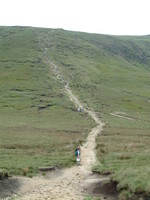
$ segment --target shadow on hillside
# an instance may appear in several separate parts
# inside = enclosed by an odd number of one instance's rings
[[[17,178],[7,178],[9,179],[0,180],[0,199],[6,198],[11,196],[16,193],[14,192],[20,187],[19,180],[18,182]]]
[[[104,184],[105,183],[101,183],[103,182],[93,184],[92,189],[92,193],[96,195],[101,195],[105,198],[103,199],[117,200],[118,198],[119,193],[118,192],[116,187],[116,183],[115,182],[111,182],[111,181]]]
[[[102,179],[101,181],[101,178],[99,179],[100,176],[96,174],[91,174],[91,176],[89,176],[87,180],[88,180],[87,184],[85,184],[84,191],[86,191],[87,194],[97,198],[103,197],[103,199],[112,200],[118,200],[119,192],[117,190],[117,183],[115,182],[113,182],[109,180],[109,181],[104,179],[104,180]]]

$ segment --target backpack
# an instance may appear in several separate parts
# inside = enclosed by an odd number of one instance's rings
[[[79,150],[75,149],[75,156],[78,156],[78,151]]]
[[[77,149],[75,151],[75,156],[78,156],[78,150],[79,152],[79,157],[80,155],[80,151]]]

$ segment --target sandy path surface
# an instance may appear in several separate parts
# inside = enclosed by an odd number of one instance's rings
[[[81,165],[61,170],[57,170],[49,173],[47,173],[45,177],[41,176],[31,178],[21,177],[17,177],[13,178],[16,183],[16,189],[12,190],[16,194],[14,199],[29,200],[39,200],[37,199],[46,200],[83,200],[85,196],[89,193],[88,191],[91,186],[92,189],[92,184],[99,183],[109,178],[106,178],[98,175],[94,175],[91,171],[92,166],[96,163],[95,146],[96,146],[95,139],[97,135],[101,133],[103,124],[97,116],[93,111],[88,109],[84,109],[84,112],[87,112],[93,119],[98,125],[92,129],[88,136],[85,144],[81,148]],[[79,107],[83,107],[82,103],[79,100],[72,92],[69,86],[59,73],[57,66],[52,63],[48,60],[47,61],[51,66],[54,74],[57,78],[61,80],[64,85],[65,90],[71,101],[75,104],[77,108]],[[101,195],[101,200],[104,198]],[[110,198],[105,198],[106,199],[112,199]],[[100,198],[100,193],[99,196]],[[11,198],[6,198],[9,199]]]
[[[47,178],[37,177],[32,179],[28,179],[28,183],[30,187],[22,188],[20,188],[21,199],[27,200],[31,199],[35,199],[66,200],[83,200],[87,193],[86,187],[90,182],[90,184],[94,181],[101,181],[105,178],[103,178],[99,176],[95,177],[96,176],[92,176],[91,169],[93,165],[94,165],[96,161],[95,150],[95,144],[96,146],[95,139],[97,135],[97,134],[101,133],[102,127],[103,125],[100,120],[93,111],[85,109],[84,108],[84,112],[86,112],[94,119],[97,124],[97,126],[93,128],[89,134],[86,142],[81,148],[82,155],[81,158],[81,165],[72,167],[71,168],[59,171],[52,174],[47,175]],[[65,90],[71,101],[75,104],[77,108],[79,107],[83,107],[83,106],[79,100],[72,92],[69,86],[64,80],[60,74],[58,74],[58,70],[55,65],[55,76],[57,72],[57,78],[63,80],[61,80],[64,84]],[[27,184],[22,183],[23,187]],[[24,181],[23,179],[22,182]]]

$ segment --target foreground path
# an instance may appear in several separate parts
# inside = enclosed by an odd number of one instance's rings
[[[20,199],[28,200],[31,199],[35,199],[66,200],[83,200],[87,193],[86,188],[88,184],[97,181],[104,180],[99,177],[92,176],[91,169],[93,165],[96,161],[95,150],[95,144],[96,146],[95,140],[96,136],[101,133],[102,128],[103,124],[93,111],[85,109],[84,112],[87,112],[93,119],[98,125],[92,129],[88,136],[86,143],[81,147],[82,155],[82,162],[81,166],[75,166],[71,168],[56,172],[53,172],[53,174],[49,174],[46,178],[34,177],[36,178],[25,180],[28,184],[25,191],[25,188],[20,189],[20,193],[22,193]],[[48,62],[52,68],[51,69],[56,77],[64,84],[65,90],[70,99],[75,105],[78,109],[78,107],[83,107],[83,106],[77,97],[73,93],[69,86],[69,85],[59,73],[57,66],[52,63],[47,59],[47,63]],[[23,186],[27,184],[22,183]]]
[[[91,131],[88,136],[85,144],[81,148],[82,154],[82,158],[81,166],[75,166],[68,169],[55,171],[48,174],[44,177],[40,176],[29,179],[31,178],[17,177],[16,180],[20,186],[17,190],[17,195],[14,199],[31,200],[39,200],[37,199],[46,200],[83,200],[92,184],[97,182],[101,182],[106,179],[97,175],[93,175],[91,171],[92,166],[96,163],[95,147],[96,145],[95,140],[96,136],[101,133],[103,125],[99,118],[96,115],[94,111],[87,109],[83,110],[88,113],[93,119],[98,124]],[[71,101],[75,104],[77,108],[83,106],[77,97],[74,95],[67,82],[66,83],[59,73],[57,66],[52,63],[47,59],[48,64],[49,63],[54,74],[64,85],[65,90]],[[101,196],[101,200],[104,198]]]

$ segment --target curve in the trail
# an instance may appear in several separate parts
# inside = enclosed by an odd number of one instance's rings
[[[37,185],[37,189],[34,189],[34,192],[30,192],[30,190],[24,195],[23,195],[21,199],[23,200],[36,199],[46,199],[53,200],[51,199],[60,200],[83,200],[87,192],[84,188],[86,188],[88,183],[92,181],[97,182],[103,181],[106,179],[103,177],[94,177],[94,179],[91,179],[91,169],[94,164],[95,164],[96,160],[95,148],[96,144],[95,139],[97,135],[97,134],[101,133],[102,128],[103,124],[102,123],[94,111],[84,108],[84,112],[87,112],[97,124],[90,132],[87,138],[86,142],[81,148],[82,153],[81,160],[81,166],[75,166],[68,169],[64,169],[58,177],[57,173],[52,179],[51,177],[46,180],[44,180],[40,178],[38,178],[39,184]],[[53,72],[56,78],[60,80],[64,86],[66,93],[72,102],[75,104],[76,108],[83,107],[83,106],[79,99],[73,93],[68,83],[64,80],[63,76],[59,73],[58,67],[54,64],[46,57],[46,61],[50,64],[51,69]],[[30,182],[30,186],[32,184],[31,180]]]
[[[84,112],[88,113],[89,116],[95,121],[97,125],[91,130],[87,137],[86,142],[81,148],[82,153],[81,160],[81,166],[74,166],[70,168],[62,170],[58,172],[54,172],[54,174],[47,175],[47,178],[41,177],[35,177],[31,179],[27,179],[22,177],[17,179],[21,184],[20,191],[16,191],[19,193],[19,199],[26,200],[32,199],[33,200],[61,200],[83,200],[87,192],[86,188],[89,183],[101,182],[107,179],[108,181],[108,178],[96,176],[92,177],[91,174],[91,167],[95,164],[96,160],[96,156],[95,149],[96,144],[95,140],[97,135],[101,133],[103,125],[104,125],[101,121],[97,116],[95,112],[87,108],[84,108]],[[78,108],[83,106],[79,99],[73,93],[67,81],[65,81],[63,76],[60,72],[58,67],[53,63],[51,61],[48,57],[45,49],[43,56],[45,60],[49,65],[51,70],[56,78],[61,81],[64,86],[66,93],[70,99],[75,105]]]
[[[97,116],[95,112],[91,110],[84,108],[84,112],[88,113],[88,114],[97,124],[97,126],[92,129],[88,136],[85,144],[81,147],[82,153],[82,165],[87,169],[91,170],[91,167],[95,164],[96,160],[95,148],[96,144],[95,139],[97,135],[101,133],[103,125],[104,125],[101,121]],[[73,94],[71,89],[70,89],[69,85],[65,85],[65,88],[66,92],[70,98],[71,101],[75,104],[77,108],[82,108],[83,106],[82,104],[77,97]]]
[[[51,69],[53,72],[56,78],[61,81],[61,82],[64,86],[66,93],[72,102],[75,104],[76,108],[84,108],[84,112],[88,113],[89,116],[96,122],[97,126],[92,129],[87,138],[86,143],[82,146],[81,151],[82,149],[82,165],[83,165],[85,169],[87,169],[91,170],[92,166],[95,164],[96,160],[96,156],[95,152],[96,142],[95,143],[96,136],[102,132],[102,127],[105,125],[101,121],[97,116],[95,112],[89,109],[86,109],[77,97],[78,96],[74,95],[70,87],[68,82],[64,79],[64,77],[60,72],[58,66],[51,61],[49,59],[46,55],[46,52],[45,55],[45,59],[50,65]]]

